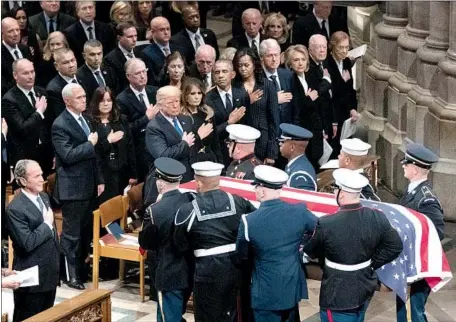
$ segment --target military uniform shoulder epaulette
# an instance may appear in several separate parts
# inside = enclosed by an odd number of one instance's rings
[[[254,157],[250,159],[251,164],[254,166],[262,165],[264,163],[262,162],[258,159],[255,157]]]
[[[421,189],[421,194],[422,192],[423,197],[420,199],[419,204],[423,204],[437,202],[441,208],[441,205],[439,200],[435,195],[431,189],[427,186],[423,186]]]

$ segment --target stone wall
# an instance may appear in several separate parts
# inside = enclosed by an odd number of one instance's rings
[[[354,46],[368,43],[368,50],[362,61],[357,63],[357,85],[360,90],[359,109],[362,113],[364,124],[369,127],[369,143],[373,146],[372,153],[382,156],[379,175],[385,184],[397,192],[405,191],[407,184],[399,161],[403,158],[406,144],[410,142],[422,143],[439,155],[439,163],[434,167],[430,178],[444,208],[447,220],[456,221],[456,120],[456,2],[434,1],[388,1],[371,7],[349,7],[348,12],[349,26]]]

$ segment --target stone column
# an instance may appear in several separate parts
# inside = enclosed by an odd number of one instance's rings
[[[432,104],[429,108],[429,112],[424,121],[424,128],[426,132],[424,139],[424,143],[435,152],[439,154],[440,159],[433,172],[433,183],[434,189],[440,200],[445,210],[445,217],[449,220],[456,221],[456,201],[452,193],[448,192],[453,190],[456,179],[456,150],[455,146],[456,130],[456,2],[451,2],[448,9],[449,15],[449,47],[444,58],[440,60],[438,64],[437,83],[437,96]]]
[[[369,142],[372,146],[371,153],[382,155],[382,161],[380,161],[379,173],[380,177],[390,183],[390,177],[387,176],[386,168],[391,168],[391,164],[385,164],[385,162],[390,162],[393,157],[391,149],[388,149],[384,139],[380,138],[380,133],[384,132],[388,113],[387,109],[388,105],[388,98],[387,94],[388,80],[395,74],[397,67],[397,58],[398,48],[397,39],[405,30],[408,20],[408,13],[407,2],[403,1],[390,1],[386,3],[386,12],[383,16],[383,21],[377,24],[374,29],[376,34],[374,38],[376,58],[368,68],[367,73],[363,87],[363,93],[365,100],[365,104],[363,114],[363,123],[369,126]],[[398,140],[393,138],[387,140],[392,141]]]

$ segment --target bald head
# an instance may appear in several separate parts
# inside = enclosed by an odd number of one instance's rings
[[[197,50],[195,55],[195,59],[199,73],[202,75],[207,75],[211,72],[214,65],[216,56],[216,52],[214,48],[212,46],[208,45],[201,45]]]
[[[319,63],[325,60],[327,55],[327,40],[325,36],[319,34],[315,34],[310,37],[309,42],[309,53],[312,58],[315,62]]]
[[[13,76],[18,86],[28,90],[31,90],[35,83],[35,72],[34,67],[32,62],[27,59],[20,59],[15,61],[14,61],[12,66],[13,68]]]
[[[262,16],[260,11],[256,9],[250,8],[244,11],[242,15],[242,24],[244,29],[249,37],[254,38],[256,38],[258,35],[262,25]]]
[[[152,34],[153,40],[157,43],[162,45],[163,46],[167,46],[169,42],[171,35],[170,25],[168,20],[166,18],[162,17],[156,17],[151,20],[150,28],[151,27]]]
[[[3,19],[1,23],[2,35],[2,40],[6,42],[5,43],[11,47],[16,47],[20,40],[20,30],[18,22],[14,18],[8,17]]]

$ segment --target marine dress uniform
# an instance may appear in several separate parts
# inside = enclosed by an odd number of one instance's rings
[[[254,154],[254,145],[252,145],[251,153],[238,160],[233,160],[228,167],[226,172],[226,176],[238,179],[251,180],[255,179],[253,169],[257,166],[263,164]],[[254,144],[261,134],[257,129],[243,124],[233,124],[227,126],[226,130],[229,134],[229,138],[227,139],[227,143],[233,142],[233,146],[231,148],[230,155],[232,154],[238,144],[250,144]]]
[[[140,246],[144,249],[157,251],[156,264],[156,270],[154,278],[155,282],[155,287],[158,292],[157,317],[157,321],[162,322],[181,322],[182,318],[182,313],[185,311],[186,303],[190,294],[191,282],[190,276],[191,264],[184,254],[176,252],[173,243],[174,221],[177,210],[183,205],[194,199],[190,193],[181,193],[177,188],[164,193],[159,201],[149,206],[146,210],[143,228],[139,235],[139,240]],[[177,160],[163,157],[154,161],[156,181],[162,180],[169,183],[179,183],[186,170],[185,166]]]
[[[324,259],[323,274],[320,295],[320,317],[322,322],[363,322],[369,300],[373,295],[378,284],[375,270],[395,259],[401,253],[403,246],[401,239],[384,214],[378,210],[363,207],[359,201],[359,196],[363,186],[367,185],[368,179],[355,171],[347,169],[338,169],[333,172],[333,176],[339,188],[336,198],[340,207],[336,213],[319,218],[316,230],[312,238],[304,247],[304,252],[312,258]],[[351,203],[345,203],[347,199]]]
[[[193,251],[195,258],[195,267],[193,293],[195,316],[195,322],[216,322],[234,321],[236,314],[236,303],[239,287],[241,272],[235,265],[235,257],[236,239],[241,215],[255,210],[252,204],[247,200],[216,188],[212,190],[208,189],[196,195],[195,200],[181,207],[176,215],[175,222],[176,226],[174,237],[176,249],[181,252],[189,250]],[[218,180],[224,165],[206,161],[192,164],[195,173],[195,177],[198,185],[198,176],[202,177],[201,182],[210,178]]]
[[[419,212],[427,216],[433,223],[441,241],[444,237],[444,214],[442,206],[438,198],[426,178],[413,181],[409,184],[406,194],[400,199],[399,203],[404,206]],[[410,298],[411,316],[413,322],[427,322],[425,311],[425,306],[431,290],[425,280],[420,280],[410,285]],[[420,144],[409,144],[406,148],[405,158],[401,162],[404,168],[411,164],[424,169],[430,170],[433,164],[438,162],[438,156],[430,150]],[[404,302],[398,297],[396,297],[397,311],[397,322],[407,322],[407,310]]]
[[[241,262],[253,257],[253,270],[251,292],[251,301],[255,322],[272,322],[295,321],[296,308],[300,300],[308,298],[306,279],[304,272],[301,267],[299,248],[302,242],[303,236],[311,236],[318,220],[307,208],[305,204],[289,204],[277,198],[261,202],[259,209],[249,214],[242,215],[242,220],[239,229],[236,247],[237,256]],[[255,168],[255,179],[252,184],[256,186],[274,190],[280,189],[287,182],[288,176],[284,171],[270,166],[262,165]]]
[[[353,156],[367,156],[368,152],[371,147],[371,145],[362,141],[356,137],[355,139],[345,139],[340,141],[341,147],[341,151],[348,155],[348,157]],[[368,180],[368,184],[362,188],[361,194],[361,198],[368,200],[376,201],[380,202],[381,200],[379,196],[375,192],[372,186]],[[355,170],[361,174],[367,178],[367,177],[362,167]]]
[[[302,154],[288,160],[285,170],[289,177],[287,182],[287,186],[311,191],[317,191],[317,182],[315,170],[305,154],[305,149]],[[304,128],[292,124],[282,123],[280,127],[282,134],[279,140],[283,146],[286,141],[308,141],[313,137],[313,133]]]

